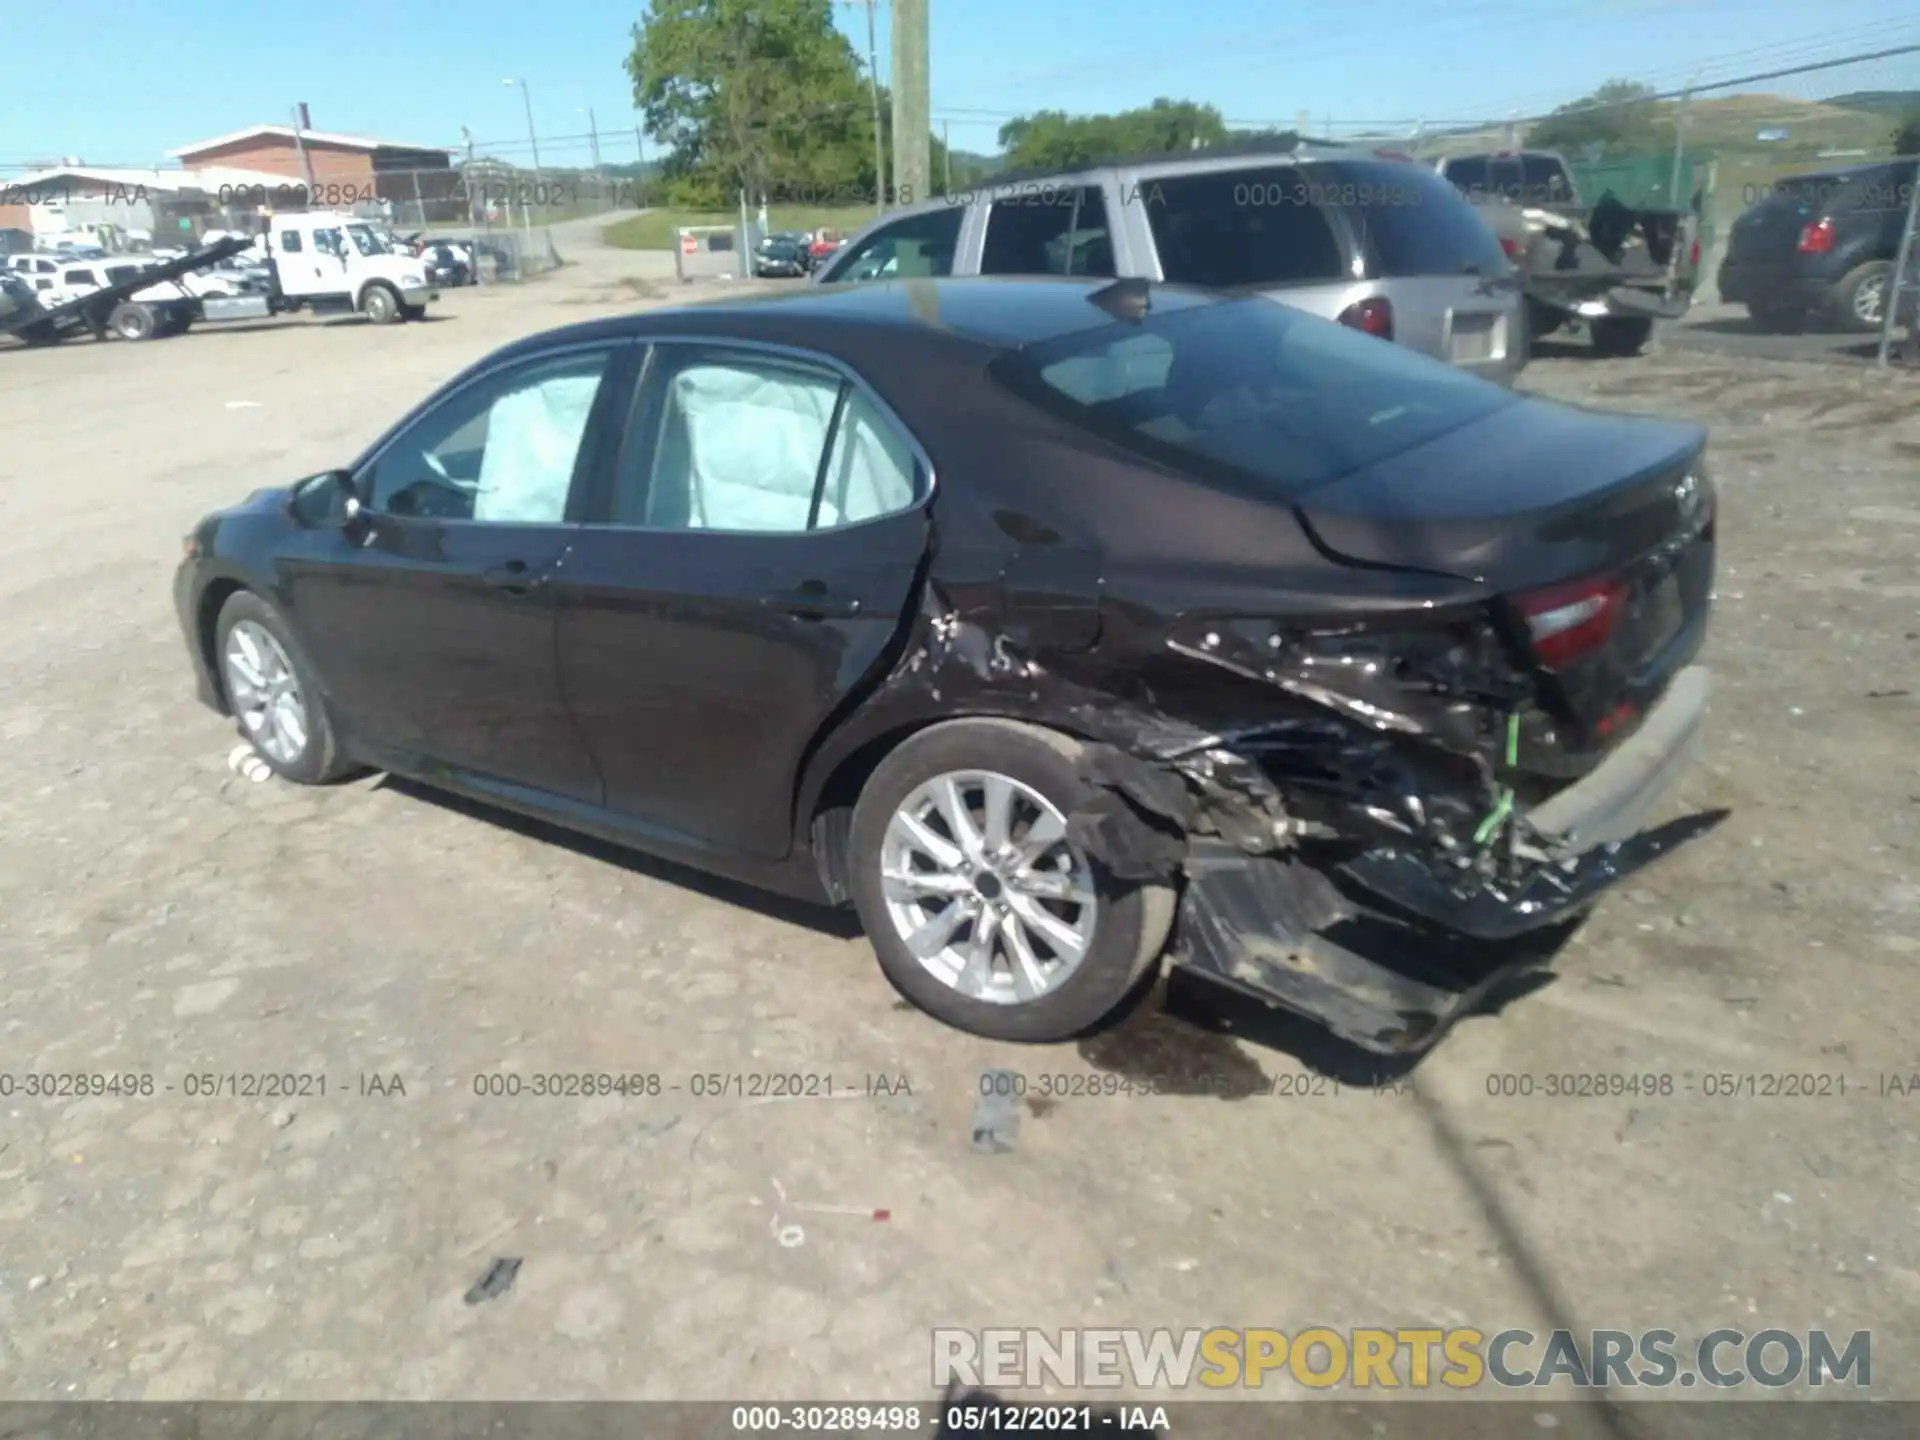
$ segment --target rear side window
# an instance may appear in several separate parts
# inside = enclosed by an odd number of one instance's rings
[[[1111,277],[1117,275],[1104,198],[1098,186],[1048,188],[1034,194],[1017,193],[993,202],[989,211],[981,266],[982,274],[1039,274]]]
[[[1309,184],[1296,168],[1263,167],[1141,181],[1139,188],[1166,281],[1215,288],[1256,287],[1334,281],[1346,276],[1343,251]]]
[[[283,253],[294,254],[301,253],[303,249],[302,235],[297,231],[288,230],[281,233],[280,240],[280,245]]]
[[[1501,273],[1507,263],[1495,236],[1469,202],[1449,183],[1424,168],[1386,162],[1342,162],[1313,169],[1316,178],[1323,168],[1331,173],[1325,191],[1338,196],[1360,238],[1370,275],[1386,278]]]
[[[1435,439],[1517,401],[1510,392],[1439,362],[1257,296],[1154,314],[1139,324],[1114,323],[1008,353],[989,366],[996,382],[1068,422],[1159,462],[1268,498],[1290,499],[1316,486]]]

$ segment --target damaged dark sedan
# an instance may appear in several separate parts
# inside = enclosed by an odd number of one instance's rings
[[[351,464],[209,516],[187,537],[175,597],[200,692],[285,780],[323,784],[359,767],[381,768],[792,896],[854,906],[892,984],[938,1019],[985,1036],[1043,1042],[1083,1032],[1114,1012],[1164,955],[1383,1053],[1418,1049],[1667,841],[1647,824],[1696,750],[1709,688],[1699,665],[1712,583],[1716,510],[1701,428],[1532,400],[1355,331],[1266,302],[1122,281],[999,279],[869,283],[593,321],[516,342],[453,379]]]

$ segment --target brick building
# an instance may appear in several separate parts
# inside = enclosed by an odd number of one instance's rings
[[[298,132],[288,125],[260,125],[169,151],[169,155],[187,169],[230,167],[282,176],[292,185],[304,184],[302,146],[310,163],[315,189],[314,208],[347,209],[377,201],[392,204],[397,213],[422,201],[439,208],[459,196],[459,179],[446,150],[356,136],[310,130]],[[464,200],[454,206],[464,213]]]

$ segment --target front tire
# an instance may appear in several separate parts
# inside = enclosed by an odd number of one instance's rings
[[[377,283],[369,286],[361,298],[361,312],[370,323],[382,325],[396,323],[405,317],[398,294],[392,287],[383,283]]]
[[[1065,818],[1088,794],[1076,768],[1078,742],[1039,726],[999,719],[965,719],[940,723],[913,736],[886,758],[866,782],[854,811],[849,848],[851,896],[885,974],[904,997],[939,1020],[972,1034],[1005,1041],[1052,1042],[1082,1034],[1120,1008],[1165,945],[1174,912],[1171,886],[1116,881],[1099,873],[1066,835]]]
[[[253,592],[238,591],[227,600],[216,621],[214,658],[225,694],[243,738],[279,777],[299,784],[320,785],[339,778],[354,768],[339,752],[335,728],[318,677],[280,613]]]

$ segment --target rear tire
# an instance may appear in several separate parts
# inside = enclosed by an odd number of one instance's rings
[[[359,768],[340,754],[336,729],[317,673],[279,612],[255,593],[241,590],[227,599],[215,623],[213,663],[242,737],[277,775],[294,783],[322,786]],[[299,720],[299,745],[288,744],[294,735],[285,725],[286,697],[290,695]],[[279,708],[266,698],[271,694],[280,700]],[[274,673],[283,669],[290,673],[283,679]]]
[[[394,324],[405,318],[398,293],[391,286],[384,283],[376,283],[368,286],[361,299],[361,312],[369,322],[376,324]]]
[[[1120,882],[1102,876],[1066,838],[1046,843],[1039,862],[1022,866],[991,856],[979,868],[962,861],[949,870],[928,850],[917,852],[926,863],[909,865],[918,885],[890,885],[883,867],[899,849],[903,813],[916,813],[929,786],[954,776],[978,834],[986,833],[986,784],[1003,783],[1013,795],[1015,837],[1031,838],[1024,814],[1050,808],[1056,825],[1087,796],[1076,767],[1078,741],[1038,726],[1002,719],[965,719],[940,723],[913,736],[888,756],[867,780],[854,810],[849,843],[850,892],[883,971],[904,998],[949,1026],[990,1039],[1050,1043],[1085,1033],[1120,1008],[1164,949],[1174,913],[1174,891],[1168,884]],[[928,919],[947,920],[947,906],[973,907],[974,916],[994,911],[996,902],[1003,908],[989,926],[983,970],[994,998],[968,992],[968,972],[942,976],[937,967],[958,970],[962,951],[980,932],[980,917],[949,923],[941,951],[927,961],[917,957],[906,936]],[[1036,899],[1028,888],[1038,880],[1078,891],[1090,900]],[[952,827],[940,818],[934,838],[959,857]],[[922,896],[919,885],[975,885],[976,894],[945,890]],[[1056,947],[1048,937],[1077,931],[1082,947],[1073,959],[1071,940]],[[1044,974],[1045,984],[1016,989],[1017,978]]]
[[[1594,348],[1601,355],[1611,357],[1630,357],[1639,353],[1651,337],[1653,322],[1650,318],[1604,317],[1591,321],[1591,337]]]
[[[148,306],[135,302],[118,305],[112,313],[109,323],[112,330],[120,339],[132,342],[143,341],[154,337],[161,329],[159,319]]]
[[[1888,281],[1892,271],[1891,263],[1884,260],[1873,260],[1854,267],[1836,285],[1830,307],[1831,317],[1843,331],[1859,334],[1877,334],[1881,329]]]

